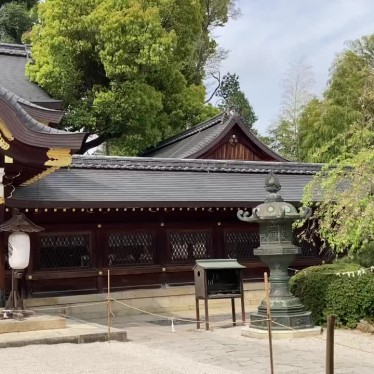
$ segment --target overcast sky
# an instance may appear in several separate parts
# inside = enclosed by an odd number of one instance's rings
[[[281,83],[290,62],[302,59],[308,64],[312,66],[316,83],[314,88],[315,94],[321,94],[325,87],[328,79],[328,71],[336,54],[345,48],[345,42],[374,32],[374,0],[237,0],[243,16],[238,19],[230,21],[224,28],[214,31],[220,46],[230,51],[228,57],[222,64],[221,73],[231,72],[239,74],[241,86],[259,118],[255,126],[261,133],[265,132],[272,119],[276,118],[280,107],[282,91]]]

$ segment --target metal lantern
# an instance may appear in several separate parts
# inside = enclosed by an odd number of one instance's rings
[[[30,238],[28,233],[37,232],[44,230],[43,228],[35,224],[27,218],[24,214],[20,213],[15,208],[12,218],[0,225],[0,231],[11,232],[8,239],[8,260],[9,264],[12,269],[12,289],[8,300],[6,304],[6,308],[4,312],[4,318],[8,318],[11,317],[21,319],[27,314],[23,306],[23,302],[19,288],[18,280],[23,279],[23,270],[29,265],[30,251]]]
[[[254,208],[251,217],[248,212],[238,211],[238,218],[243,221],[250,223],[258,223],[260,234],[260,247],[254,250],[254,254],[259,256],[262,261],[270,268],[270,303],[271,319],[277,323],[273,328],[280,330],[309,328],[313,327],[311,316],[311,312],[306,312],[300,300],[292,295],[289,291],[288,282],[289,282],[288,267],[292,262],[296,255],[300,253],[300,249],[293,244],[292,223],[296,220],[307,218],[311,215],[311,209],[307,207],[303,207],[298,210],[292,205],[284,201],[279,193],[281,186],[277,177],[271,173],[267,178],[265,182],[265,188],[269,193],[264,203]],[[261,329],[267,329],[267,324],[266,301],[263,300],[256,313],[251,313],[250,317],[251,321],[251,327]]]

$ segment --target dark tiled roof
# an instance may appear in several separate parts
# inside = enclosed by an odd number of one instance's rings
[[[288,161],[269,148],[261,141],[247,128],[239,115],[224,112],[206,121],[183,132],[163,141],[155,147],[145,151],[141,156],[151,157],[174,158],[199,158],[201,154],[205,153],[208,149],[216,144],[222,136],[232,129],[235,125],[239,126],[251,143],[270,158],[279,161]]]
[[[0,86],[0,110],[2,115],[2,119],[5,121],[8,128],[17,140],[21,142],[32,146],[49,148],[58,147],[71,147],[69,148],[76,151],[81,148],[82,142],[86,134],[80,133],[72,133],[55,129],[40,123],[34,119],[24,110],[19,102],[19,96]]]
[[[16,44],[0,43],[0,54],[11,55],[18,56],[27,57],[28,53],[28,46],[24,45]]]
[[[71,167],[85,169],[115,169],[136,170],[175,171],[218,172],[241,173],[268,173],[272,171],[278,174],[296,174],[313,175],[320,171],[322,164],[312,163],[282,162],[252,161],[224,160],[198,159],[171,159],[157,158],[135,157],[99,156],[74,155]]]
[[[49,122],[55,123],[59,123],[65,115],[65,112],[61,110],[57,110],[44,107],[30,102],[26,100],[11,92],[10,93],[13,97],[20,105],[30,116],[38,121],[41,120],[45,120]],[[10,91],[3,88],[7,91]],[[1,84],[0,87],[1,89]]]
[[[304,187],[321,167],[317,164],[304,164],[268,162],[246,162],[203,160],[177,160],[130,158],[74,156],[72,166],[68,169],[61,169],[32,185],[17,188],[12,198],[7,200],[8,206],[41,207],[117,207],[145,206],[150,207],[175,206],[243,206],[263,201],[267,194],[264,188],[265,179],[270,169],[278,174],[282,187],[282,193],[285,200],[293,202],[300,202]]]
[[[53,123],[57,124],[61,121],[65,114],[65,112],[61,110],[57,110],[48,108],[29,102],[25,99],[19,98],[18,102],[27,113],[33,118],[39,121],[46,121],[49,123]]]
[[[17,45],[0,43],[0,85],[28,101],[34,103],[58,103],[61,102],[52,98],[43,90],[35,84],[29,81],[25,75],[25,67],[27,60],[27,52],[24,45]]]
[[[221,133],[226,126],[227,118],[224,112],[215,117],[163,141],[154,148],[144,152],[143,156],[152,157],[179,158],[186,158],[197,152],[211,142],[217,135]]]

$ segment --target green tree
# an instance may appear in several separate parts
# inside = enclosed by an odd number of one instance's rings
[[[0,0],[0,7],[5,4],[13,2],[21,3],[26,5],[28,9],[30,9],[35,6],[38,2],[38,0]]]
[[[317,144],[316,149],[311,150],[314,157],[330,161],[318,175],[311,182],[306,191],[304,202],[309,205],[315,207],[312,220],[318,223],[318,229],[322,238],[337,252],[349,251],[352,256],[358,256],[366,262],[373,260],[374,256],[374,105],[374,76],[373,72],[374,64],[374,37],[365,37],[351,45],[352,50],[346,52],[340,57],[333,74],[332,79],[323,100],[316,100],[310,104],[306,114],[306,119],[316,132],[314,140]],[[318,143],[318,136],[323,136],[331,141],[326,141],[325,145]],[[341,89],[341,96],[337,93]]]
[[[221,61],[226,58],[228,51],[221,48],[217,48],[217,41],[211,36],[211,31],[218,27],[222,27],[227,23],[229,19],[237,19],[241,14],[240,9],[236,7],[236,0],[199,0],[201,5],[201,11],[203,22],[201,31],[200,31],[196,40],[196,49],[197,55],[196,64],[196,68],[198,83],[203,77],[207,69],[211,73],[215,73],[219,70]]]
[[[73,130],[87,131],[98,136],[85,144],[84,151],[111,139],[112,148],[128,154],[133,154],[187,126],[197,123],[218,110],[204,103],[205,91],[202,81],[206,62],[217,50],[210,28],[225,25],[229,16],[224,14],[234,1],[212,0],[121,0],[47,0],[39,6],[39,23],[34,26],[31,35],[33,58],[35,62],[27,67],[29,77],[57,98],[62,99],[68,109],[68,115],[63,125]],[[226,6],[218,8],[222,11],[211,14],[212,6],[219,3]],[[200,53],[203,44],[204,54]]]
[[[374,252],[374,183],[373,179],[374,173],[374,152],[370,147],[359,151],[350,158],[343,160],[337,160],[332,164],[328,164],[312,181],[308,187],[304,199],[304,203],[315,208],[311,220],[318,223],[318,227],[314,227],[319,231],[321,237],[330,248],[336,252],[340,253],[348,250],[351,255],[358,254],[373,258]],[[320,200],[316,206],[314,199]]]
[[[369,118],[374,114],[374,99],[373,95],[374,79],[374,35],[369,35],[349,44],[349,48],[337,57],[331,69],[331,77],[322,99],[311,101],[305,108],[301,116],[300,125],[300,152],[302,160],[316,162],[328,162],[341,155],[342,151],[349,152],[348,144],[357,148],[352,142],[348,142],[352,129],[365,131],[366,127],[371,126]]]
[[[233,109],[237,111],[243,118],[247,126],[252,129],[254,123],[257,119],[252,107],[249,102],[244,93],[240,88],[239,76],[236,74],[227,73],[222,79],[220,86],[216,94],[222,100],[218,102],[218,107],[222,110]]]
[[[290,63],[283,82],[283,94],[281,111],[276,121],[269,127],[268,131],[269,145],[283,156],[291,160],[300,160],[300,125],[302,113],[304,108],[313,96],[311,92],[314,82],[314,78],[312,68],[304,63],[303,60]]]
[[[33,17],[28,9],[28,5],[32,5],[33,2],[23,2],[14,1],[10,2],[7,2],[0,7],[0,42],[11,43],[21,43],[21,38],[23,33],[31,29],[33,22]]]

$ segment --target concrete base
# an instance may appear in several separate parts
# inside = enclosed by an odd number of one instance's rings
[[[66,319],[66,328],[58,329],[53,329],[19,332],[11,332],[4,334],[0,334],[0,348],[15,347],[21,347],[29,345],[44,344],[42,345],[49,344],[72,343],[79,344],[95,342],[101,342],[108,341],[108,331],[107,326],[71,319]],[[110,340],[120,341],[123,342],[128,341],[126,331],[118,328],[111,328],[110,336]]]
[[[30,345],[42,345],[65,344],[67,343],[72,344],[82,344],[98,342],[107,342],[108,340],[106,331],[99,333],[89,333],[77,335],[56,336],[52,337],[46,337],[30,339],[25,339],[21,338],[18,340],[13,340],[6,342],[0,341],[0,349],[4,348],[17,347],[22,347]],[[126,342],[128,341],[126,331],[113,331],[111,335],[111,341]]]
[[[321,327],[310,328],[297,330],[272,330],[272,339],[285,339],[302,338],[314,336],[317,336],[321,334]],[[268,339],[268,330],[260,330],[246,326],[241,329],[241,335],[245,337],[260,339]]]
[[[0,320],[0,334],[9,333],[22,332],[43,330],[62,329],[66,328],[66,319],[61,317],[55,316],[33,316],[20,321],[13,319],[4,319]]]

